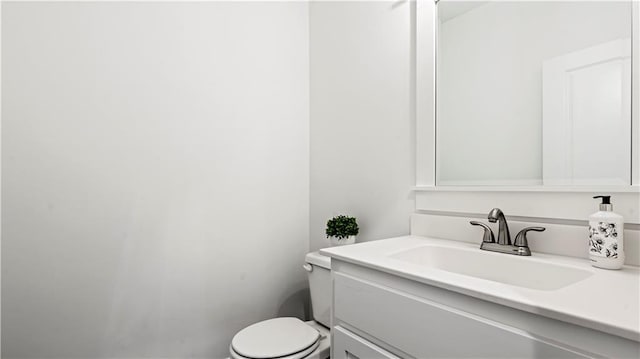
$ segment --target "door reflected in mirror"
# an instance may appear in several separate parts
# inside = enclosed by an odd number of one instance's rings
[[[556,1],[550,2],[528,1],[466,1],[440,0],[437,5],[438,10],[436,163],[437,185],[629,185],[631,180],[631,131],[632,1]]]

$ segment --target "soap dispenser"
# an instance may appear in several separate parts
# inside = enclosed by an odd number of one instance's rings
[[[602,202],[599,206],[599,211],[589,216],[589,257],[593,266],[608,269],[620,269],[624,264],[623,238],[624,228],[624,219],[621,215],[614,213],[610,199],[611,196],[594,196],[593,198],[601,198]]]

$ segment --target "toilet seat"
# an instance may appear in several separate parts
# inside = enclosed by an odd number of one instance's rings
[[[239,358],[256,359],[276,358],[283,359],[297,359],[304,358],[309,355],[318,347],[321,337],[320,333],[315,329],[296,318],[282,317],[263,321],[252,325],[242,330],[236,334],[232,340],[230,347],[230,351],[233,357]]]

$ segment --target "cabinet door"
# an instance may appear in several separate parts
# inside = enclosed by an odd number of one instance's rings
[[[556,358],[587,358],[597,356],[555,341],[551,338],[531,334],[524,330],[512,327],[438,303],[374,283],[340,273],[334,273],[334,323],[338,326],[345,323],[416,358]]]
[[[400,358],[358,336],[339,326],[335,326],[332,331],[333,339],[333,353],[332,358],[337,359],[398,359]]]

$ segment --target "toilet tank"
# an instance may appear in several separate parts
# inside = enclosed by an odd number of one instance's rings
[[[330,321],[332,294],[332,287],[330,267],[331,263],[331,258],[320,254],[317,252],[311,252],[306,255],[305,259],[306,263],[305,268],[307,270],[311,297],[311,302],[314,320],[322,324],[327,327],[330,327]]]

